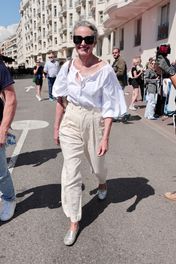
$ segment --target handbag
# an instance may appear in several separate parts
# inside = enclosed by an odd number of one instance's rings
[[[37,78],[38,77],[34,76],[32,81],[35,83]]]

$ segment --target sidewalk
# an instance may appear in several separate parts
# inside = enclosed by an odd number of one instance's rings
[[[143,122],[150,124],[151,126],[155,126],[155,128],[161,129],[165,131],[168,135],[175,136],[175,140],[176,140],[176,136],[173,124],[173,117],[163,116],[160,117],[156,120],[149,120],[144,118],[144,114],[146,105],[146,102],[139,101],[135,104],[138,106],[137,111],[132,111],[128,109],[128,111],[132,116],[137,115],[138,115],[142,118]],[[132,86],[127,86],[125,89],[125,96],[128,108],[131,100],[132,92]],[[127,93],[129,94],[126,94]],[[140,99],[140,96],[139,97]]]

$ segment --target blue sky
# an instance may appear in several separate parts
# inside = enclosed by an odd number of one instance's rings
[[[0,0],[0,7],[1,5],[0,12],[0,26],[8,27],[6,26],[10,25],[15,24],[19,22],[20,18],[19,10],[20,2],[22,1],[18,0]]]

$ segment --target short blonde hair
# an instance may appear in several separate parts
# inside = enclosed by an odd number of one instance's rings
[[[98,31],[95,25],[88,21],[84,20],[82,21],[78,21],[75,25],[73,29],[73,33],[75,33],[75,30],[80,27],[86,27],[90,29],[94,32],[95,41],[97,41],[98,35]]]
[[[132,61],[133,66],[134,65],[138,63],[140,63],[140,58],[138,57],[134,57]]]

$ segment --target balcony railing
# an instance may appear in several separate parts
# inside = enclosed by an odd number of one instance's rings
[[[158,28],[158,35],[157,40],[159,40],[163,39],[168,38],[169,24],[170,23],[164,23],[166,24],[159,25]]]

